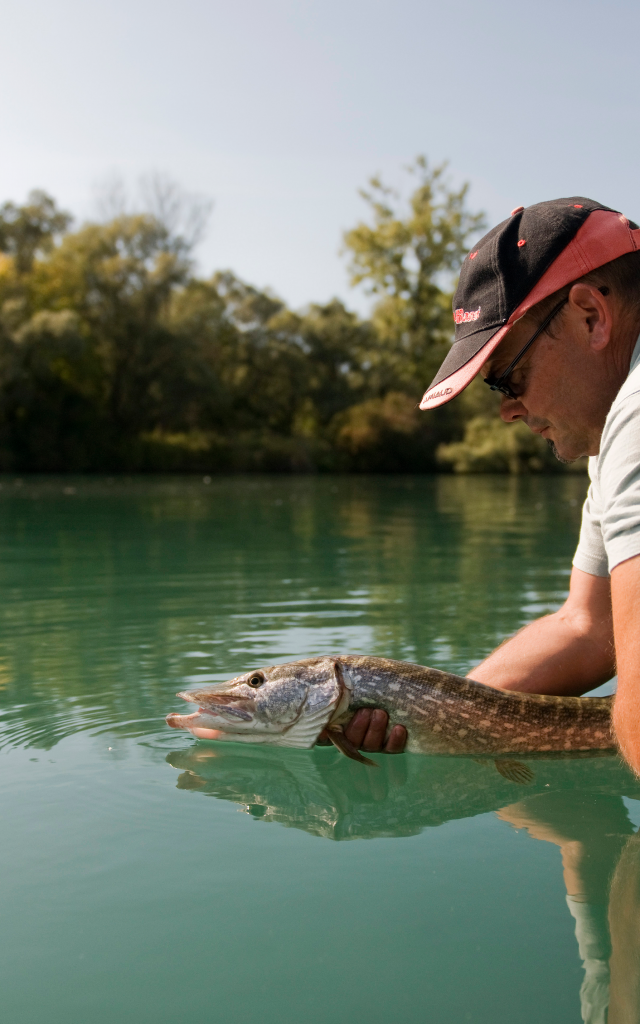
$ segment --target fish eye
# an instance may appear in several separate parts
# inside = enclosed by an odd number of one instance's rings
[[[248,681],[248,685],[254,688],[260,687],[265,681],[263,675],[256,673],[250,677]]]

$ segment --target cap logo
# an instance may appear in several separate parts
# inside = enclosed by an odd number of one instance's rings
[[[429,401],[450,395],[453,391],[453,389],[449,387],[430,394],[426,396],[425,401]]]
[[[461,308],[455,310],[453,316],[454,322],[457,324],[476,321],[480,318],[481,307],[478,307],[478,309],[473,311],[465,311]]]

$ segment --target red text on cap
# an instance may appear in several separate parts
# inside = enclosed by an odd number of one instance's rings
[[[480,316],[481,307],[478,307],[478,309],[473,311],[465,311],[461,308],[455,310],[453,315],[454,321],[457,324],[471,322],[478,320]]]

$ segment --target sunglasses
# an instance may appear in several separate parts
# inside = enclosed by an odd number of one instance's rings
[[[518,363],[526,353],[534,342],[548,326],[552,320],[569,299],[563,298],[551,311],[538,327],[535,332],[525,345],[512,361],[504,372],[497,378],[491,375],[484,379],[485,383],[489,386],[492,391],[497,391],[506,397],[513,400],[517,400],[519,396],[514,393],[508,381],[509,377]]]

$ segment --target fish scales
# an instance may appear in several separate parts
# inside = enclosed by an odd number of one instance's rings
[[[420,754],[499,755],[614,749],[615,745],[611,727],[612,698],[559,697],[504,691],[437,669],[372,656],[343,655],[308,659],[252,671],[222,684],[215,684],[179,694],[185,699],[201,705],[194,715],[169,715],[166,721],[175,728],[189,728],[197,735],[207,732],[213,738],[311,748],[326,727],[334,742],[340,730],[359,707],[383,708],[389,715],[389,730],[397,723],[406,727],[408,734],[407,751]],[[346,740],[339,747],[350,754]]]
[[[351,656],[341,658],[353,682],[349,714],[361,707],[381,707],[389,714],[390,725],[404,725],[409,735],[406,749],[413,753],[484,754],[528,753],[554,751],[612,749],[615,745],[611,731],[611,697],[557,697],[500,690],[451,673],[387,659]]]

